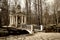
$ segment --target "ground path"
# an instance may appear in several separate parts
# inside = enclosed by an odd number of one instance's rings
[[[32,35],[20,35],[16,36],[18,35],[14,36],[2,37],[0,37],[0,40],[60,40],[60,33],[47,33],[39,32],[37,33],[36,33]]]

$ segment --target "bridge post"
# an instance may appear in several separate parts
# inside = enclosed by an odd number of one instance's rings
[[[33,25],[31,25],[31,35],[33,32]]]
[[[43,25],[40,25],[41,31],[43,31]]]

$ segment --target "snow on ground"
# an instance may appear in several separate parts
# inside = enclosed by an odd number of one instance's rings
[[[37,33],[36,33],[32,35],[20,35],[12,36],[4,37],[0,37],[0,40],[60,40],[60,33],[47,33],[39,32]]]

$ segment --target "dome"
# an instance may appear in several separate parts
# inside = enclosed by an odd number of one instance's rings
[[[21,6],[19,5],[16,6],[18,7],[16,8],[21,9]]]

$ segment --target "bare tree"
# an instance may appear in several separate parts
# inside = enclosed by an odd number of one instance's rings
[[[42,0],[40,0],[40,5],[41,11],[40,9],[41,17],[41,21],[40,19],[41,24],[43,24],[42,21],[42,17],[43,19],[42,14],[43,14],[42,11]]]
[[[29,0],[29,13],[30,19],[30,23],[31,25],[31,20],[32,22],[31,17],[31,0]]]
[[[54,11],[53,20],[54,18],[53,23],[56,24],[57,24],[56,19],[56,14],[55,10],[56,12],[55,4],[53,5],[54,7]]]
[[[38,25],[40,25],[40,9],[39,11],[40,5],[39,6],[40,2],[40,1],[38,0]]]
[[[25,5],[27,16],[27,24],[28,22],[28,0],[26,0],[26,7]]]
[[[2,8],[1,6],[2,9],[1,14],[2,12],[1,16],[2,15],[1,17],[2,25],[9,25],[9,20],[8,16],[9,18],[8,7],[8,0],[4,0],[2,3]]]
[[[47,6],[45,10],[47,11],[44,13],[45,21],[45,25],[47,25],[49,21],[49,17],[48,8]]]
[[[58,19],[58,12],[59,4],[59,0],[56,1],[56,0],[54,2],[54,11],[56,23],[57,25],[59,20]]]
[[[35,6],[35,21],[37,25],[38,23],[38,21],[36,21],[38,18],[38,13],[37,15],[38,10],[37,12],[38,7],[37,9],[38,4],[37,6],[37,0],[35,0],[35,4],[34,2]],[[40,20],[39,19],[39,21],[40,21]]]

